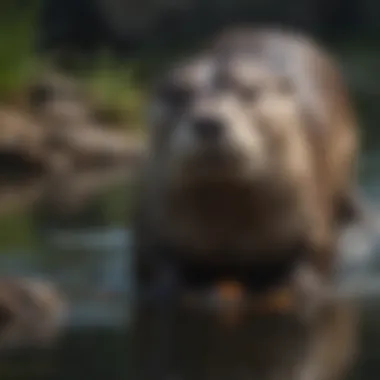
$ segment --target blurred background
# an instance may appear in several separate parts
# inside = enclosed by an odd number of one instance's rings
[[[43,280],[59,288],[68,303],[64,321],[66,330],[57,353],[36,357],[20,365],[19,358],[1,356],[1,379],[30,378],[55,376],[73,379],[90,377],[119,379],[128,377],[130,302],[133,286],[128,228],[133,187],[132,175],[144,147],[144,101],[150,81],[172,61],[192,51],[221,28],[242,23],[259,23],[293,27],[312,35],[334,54],[348,83],[362,128],[362,153],[360,165],[360,185],[373,221],[373,228],[352,231],[345,241],[348,253],[344,277],[367,301],[363,329],[363,355],[353,375],[355,379],[377,379],[380,368],[379,295],[380,252],[377,235],[380,230],[380,214],[375,206],[380,196],[380,110],[380,3],[373,0],[41,0],[0,0],[0,275]],[[14,295],[11,301],[1,298],[4,305],[16,303]],[[0,304],[0,323],[3,318]]]

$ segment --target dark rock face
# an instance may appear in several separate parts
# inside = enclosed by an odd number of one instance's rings
[[[99,14],[95,8],[93,1],[83,0],[78,1],[74,0],[63,1],[47,0],[43,2],[41,18],[41,30],[42,30],[40,42],[41,47],[46,48],[50,48],[58,46],[68,48],[74,43],[81,49],[91,48],[94,42],[99,39],[99,31],[103,29],[102,21]]]

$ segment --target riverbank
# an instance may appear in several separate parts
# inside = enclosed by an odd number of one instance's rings
[[[90,97],[83,93],[83,88],[73,80],[55,73],[44,76],[30,86],[27,97],[22,105],[0,105],[0,181],[3,176],[11,175],[15,177],[19,172],[30,173],[42,172],[46,173],[67,171],[100,166],[132,162],[141,155],[143,146],[140,136],[134,131],[130,131],[122,125],[108,125],[97,118],[97,109],[92,105]]]

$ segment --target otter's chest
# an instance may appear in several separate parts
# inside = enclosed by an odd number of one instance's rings
[[[292,240],[295,234],[304,227],[302,211],[295,199],[264,189],[254,191],[240,186],[216,191],[209,189],[181,193],[171,197],[170,202],[166,202],[164,222],[167,234],[179,244],[203,250],[232,250],[239,251],[266,250],[268,244],[282,244],[288,239]]]

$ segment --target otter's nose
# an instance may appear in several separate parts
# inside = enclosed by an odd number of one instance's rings
[[[197,118],[193,121],[193,127],[197,135],[201,138],[205,140],[212,140],[219,139],[223,133],[224,125],[223,121],[214,117],[205,116]]]

